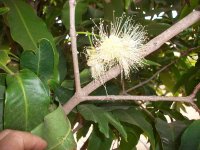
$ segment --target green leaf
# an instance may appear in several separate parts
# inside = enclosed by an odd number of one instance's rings
[[[69,120],[67,119],[63,110],[61,106],[58,107],[58,108],[51,113],[46,116],[45,115],[44,122],[38,126],[33,130],[31,132],[36,135],[41,137],[45,140],[47,141],[48,145],[47,150],[73,150],[75,146],[75,142],[72,134],[71,127]]]
[[[190,78],[196,75],[197,72],[198,74],[198,67],[192,67],[189,69],[183,74],[182,75],[176,82],[176,84],[174,86],[172,92],[173,90],[173,93],[177,92],[181,86],[188,82]]]
[[[80,105],[78,106],[78,110],[83,116],[86,120],[95,121],[93,122],[98,123],[99,129],[108,139],[109,137],[109,127],[108,125],[110,124],[114,126],[125,139],[127,138],[127,136],[126,132],[120,122],[110,113],[99,107],[94,106],[96,105],[87,104],[83,104],[85,105]]]
[[[148,65],[157,66],[162,66],[158,63],[150,60],[145,60],[144,63]]]
[[[9,10],[9,8],[7,7],[1,7],[0,10],[0,15],[7,13]]]
[[[175,82],[176,82],[174,78],[173,79],[173,74],[169,71],[162,71],[159,76],[160,76],[160,79],[165,86],[166,86],[169,91],[173,91],[173,87]]]
[[[160,136],[161,141],[163,150],[177,150],[178,148],[179,138],[182,133],[187,126],[184,122],[178,121],[172,123],[168,123],[158,118],[156,119],[156,123],[155,125],[156,129],[158,132]]]
[[[120,144],[119,149],[122,150],[132,150],[137,147],[135,146],[137,145],[140,138],[140,134],[142,133],[139,132],[131,126],[131,127],[124,126],[126,131],[127,131],[127,135],[128,137],[126,142],[123,138],[120,142]]]
[[[155,36],[159,35],[159,34],[168,29],[171,25],[166,23],[151,23],[153,24],[149,24],[144,28],[147,30],[148,34]]]
[[[82,18],[83,14],[87,11],[88,5],[88,4],[87,0],[81,0],[77,1],[75,12],[75,24],[78,25],[82,22]],[[69,15],[70,17],[69,12],[69,1],[66,1],[66,2],[63,8],[62,13],[62,20],[67,30],[68,28],[69,30],[70,24],[69,19],[70,21]]]
[[[130,0],[126,0],[124,1],[125,3],[125,10],[129,10],[128,9],[130,6],[132,1]]]
[[[195,150],[200,150],[200,120],[197,120],[193,122],[184,132],[181,138],[181,142],[180,149],[178,150],[190,150],[188,149]]]
[[[81,85],[83,85],[91,81],[91,74],[89,69],[84,69],[84,70],[80,72],[80,79]],[[74,90],[74,80],[64,80],[61,85],[65,88],[66,88],[70,90]]]
[[[6,65],[11,61],[10,57],[8,55],[9,52],[5,50],[0,50],[0,68],[4,70],[6,72],[12,74],[12,73]]]
[[[6,74],[2,73],[0,73],[0,100],[4,100],[5,99],[5,95],[6,83]]]
[[[54,59],[53,48],[50,42],[46,39],[41,39],[38,44],[38,49],[35,53],[31,51],[24,51],[21,56],[21,59],[20,64],[22,68],[27,68],[34,72],[35,73],[40,77],[43,79],[48,80],[52,78],[53,76]]]
[[[182,19],[183,18],[195,9],[200,3],[200,1],[198,0],[188,0],[190,4],[191,5],[185,5],[182,10],[180,14],[180,17],[178,18]]]
[[[56,97],[57,99],[58,97],[58,101],[62,104],[66,103],[74,94],[74,91],[72,90],[70,90],[61,86],[57,85],[54,90],[54,93]]]
[[[122,0],[113,0],[109,2],[104,2],[104,16],[105,20],[108,20],[113,21],[113,12],[115,12],[114,15],[116,17],[120,17],[122,15],[124,8],[124,4]]]
[[[90,69],[84,69],[82,72],[81,70],[80,77],[81,84],[85,84],[91,81],[92,80],[91,77]]]
[[[53,41],[53,37],[52,36],[47,29],[47,28],[44,22],[38,17],[37,16],[31,6],[20,0],[4,0],[4,2],[10,9],[10,11],[8,13],[8,22],[11,32],[11,34],[14,40],[20,44],[24,49],[25,50],[31,50],[35,51],[37,48],[37,43],[40,39],[45,38],[50,39],[48,40]]]
[[[6,79],[7,88],[6,91],[6,96],[4,114],[4,128],[8,128],[12,129],[29,131],[36,127],[39,123],[41,123],[45,115],[49,112],[48,109],[50,101],[50,97],[47,90],[46,89],[43,84],[40,80],[34,73],[29,70],[23,70],[18,73],[14,75],[8,75]]]
[[[24,50],[29,50],[36,51],[38,48],[37,43],[39,40],[44,38],[49,40],[51,43],[53,48],[54,54],[54,77],[55,81],[59,82],[58,67],[58,54],[54,41],[53,37],[49,31],[48,30],[45,24],[35,13],[32,7],[24,2],[25,1],[17,0],[4,0],[4,2],[10,9],[7,16],[8,24],[10,28],[12,38],[22,46]]]
[[[5,94],[5,90],[6,86],[5,88],[6,85],[5,84],[6,74],[2,74],[1,72],[0,77],[0,132],[3,128],[3,109],[4,105],[2,104],[4,104]]]
[[[60,82],[62,82],[65,78],[67,74],[67,65],[66,65],[67,63],[67,59],[65,55],[65,49],[58,48],[59,56],[59,68]]]
[[[10,62],[10,57],[8,55],[8,51],[4,50],[0,50],[0,68],[3,69],[2,65],[3,66],[7,65],[6,64]]]
[[[4,100],[0,99],[0,131],[4,130],[3,129],[3,101]]]
[[[144,116],[145,117],[140,111],[133,107],[127,110],[117,110],[113,111],[113,113],[120,121],[125,122],[130,124],[135,125],[144,131],[145,135],[147,135],[151,143],[153,149],[155,149],[155,141],[153,129],[150,123],[146,120],[145,120]]]
[[[105,138],[102,133],[101,133],[95,128],[94,128],[92,133],[91,134],[89,138],[88,146],[88,150],[110,150],[113,139],[114,141],[113,136],[110,135],[113,133],[110,133],[109,138]]]

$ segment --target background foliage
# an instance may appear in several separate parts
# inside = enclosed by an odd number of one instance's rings
[[[74,81],[70,46],[69,29],[69,5],[67,0],[0,0],[0,66],[1,70],[0,77],[0,125],[1,129],[8,128],[29,131],[42,137],[48,141],[48,149],[62,150],[67,149],[74,149],[75,143],[71,130],[78,121],[80,127],[76,129],[76,139],[86,135],[91,125],[93,125],[92,133],[81,149],[98,150],[109,150],[114,140],[119,150],[134,150],[141,134],[145,135],[150,143],[152,150],[174,150],[199,149],[200,145],[200,121],[189,120],[187,117],[182,115],[180,111],[184,111],[184,104],[179,102],[147,102],[149,103],[124,101],[112,102],[93,102],[83,103],[71,112],[66,118],[63,111],[58,103],[63,104],[69,100],[74,94]],[[90,44],[88,38],[85,34],[91,32],[91,27],[94,25],[90,18],[98,24],[99,18],[105,18],[105,24],[113,20],[113,11],[115,11],[115,16],[120,16],[124,12],[131,16],[138,23],[144,25],[150,39],[159,34],[191,12],[194,9],[198,9],[200,1],[198,0],[106,0],[77,0],[76,13],[76,29],[78,33],[77,40],[79,55],[79,61],[81,81],[82,86],[86,85],[91,80],[90,73],[84,54],[84,47]],[[200,43],[200,27],[198,22],[162,46],[159,51],[153,53],[147,58],[151,63],[137,72],[132,73],[129,80],[124,80],[125,88],[128,89],[152,77],[154,74],[165,66],[171,63],[166,69],[159,73],[146,84],[128,92],[128,94],[137,95],[143,95],[184,96],[189,95],[200,80],[200,61],[199,57]],[[105,84],[109,95],[114,94],[118,95],[123,92],[120,77]],[[92,95],[106,95],[105,88],[101,87],[92,93]],[[200,96],[198,93],[196,104],[200,108]]]

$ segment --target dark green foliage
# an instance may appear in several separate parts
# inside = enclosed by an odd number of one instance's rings
[[[185,110],[185,105],[190,105],[179,102],[151,102],[115,101],[117,102],[103,101],[85,102],[79,105],[66,117],[61,107],[58,103],[64,104],[75,94],[73,68],[69,34],[69,7],[68,0],[35,1],[27,0],[0,0],[0,93],[0,130],[8,128],[29,131],[44,138],[48,143],[48,149],[63,150],[71,150],[75,148],[75,142],[71,130],[77,133],[77,139],[86,136],[90,129],[91,134],[84,144],[82,149],[96,150],[110,150],[113,141],[117,143],[115,148],[122,150],[136,150],[136,146],[142,134],[147,138],[151,150],[196,150],[200,149],[200,120],[192,121],[181,113]],[[137,85],[144,81],[149,81],[143,85],[128,92],[127,94],[134,95],[160,95],[185,96],[190,95],[194,88],[200,81],[200,21],[188,28],[162,46],[159,50],[147,57],[147,65],[137,71],[132,72],[129,79],[122,81],[120,76],[110,81],[94,91],[90,95],[116,95],[123,94],[123,88],[128,89]],[[103,18],[106,26],[113,19],[113,15],[119,17],[125,12],[127,16],[131,16],[134,21],[144,26],[148,38],[147,42],[167,29],[175,23],[187,15],[195,9],[199,10],[200,0],[76,0],[76,20],[77,42],[79,61],[81,86],[83,87],[92,81],[90,70],[87,64],[85,54],[85,46],[90,46],[89,38],[85,34],[90,34],[94,25],[94,21],[98,26],[99,18]],[[198,108],[200,105],[200,93],[198,93],[196,103]],[[165,70],[158,72],[162,68],[171,63]]]

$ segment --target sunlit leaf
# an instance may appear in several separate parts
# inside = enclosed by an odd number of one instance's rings
[[[75,142],[73,137],[71,129],[71,125],[64,112],[60,105],[58,108],[46,116],[44,118],[44,122],[31,131],[32,133],[41,137],[47,141],[48,145],[47,150],[74,150],[75,146]]]

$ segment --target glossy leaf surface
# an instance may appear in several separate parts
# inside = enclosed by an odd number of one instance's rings
[[[37,50],[35,53],[31,51],[24,51],[21,56],[21,67],[23,68],[27,68],[31,70],[35,73],[40,77],[47,80],[51,79],[53,77],[53,73],[54,59],[53,48],[50,42],[46,39],[41,39],[39,42]]]
[[[58,69],[58,54],[54,41],[53,37],[49,31],[48,30],[45,23],[36,15],[32,7],[23,1],[19,0],[4,0],[5,5],[10,8],[7,19],[8,19],[8,24],[10,28],[12,38],[22,46],[24,50],[29,50],[36,51],[38,47],[37,45],[38,41],[44,38],[48,39],[51,43],[53,47],[54,55],[54,78],[57,82],[59,80]]]
[[[49,111],[48,110],[49,105],[50,101],[50,97],[47,90],[44,86],[42,82],[40,80],[34,73],[29,70],[23,70],[18,73],[14,75],[8,75],[6,81],[7,87],[6,92],[6,96],[4,112],[4,128],[8,128],[12,129],[29,131],[36,127],[39,123],[41,123],[45,115],[47,115]]]

